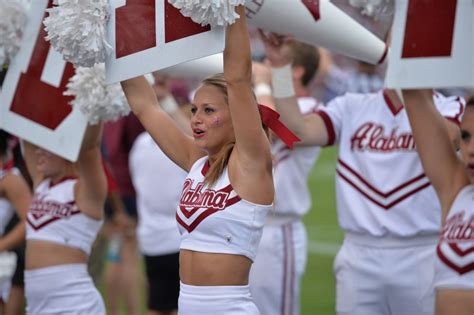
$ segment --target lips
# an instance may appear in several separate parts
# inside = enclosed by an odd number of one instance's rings
[[[193,134],[194,138],[199,138],[203,137],[205,132],[202,129],[196,128],[194,129],[193,130]]]

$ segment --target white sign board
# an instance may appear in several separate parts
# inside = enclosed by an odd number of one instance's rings
[[[106,74],[108,84],[145,74],[191,60],[222,52],[224,48],[224,28],[220,27],[214,28],[200,26],[184,16],[166,0],[144,0],[140,1],[110,0],[112,12],[108,25],[108,40],[115,49],[108,57],[106,61]]]
[[[70,77],[74,75],[73,65],[65,62],[60,54],[53,50],[44,39],[46,35],[42,22],[45,15],[45,9],[52,6],[52,0],[36,0],[32,2],[28,17],[28,23],[24,32],[21,47],[17,55],[10,65],[0,94],[0,128],[65,158],[71,161],[77,160],[78,155],[87,123],[85,116],[77,109],[73,109],[69,104],[72,98],[62,95],[65,89]]]
[[[428,1],[410,0],[397,0],[392,34],[392,46],[390,50],[386,82],[387,88],[433,88],[456,87],[474,87],[474,69],[473,65],[474,51],[473,47],[474,43],[473,36],[474,1],[461,0],[432,0]]]

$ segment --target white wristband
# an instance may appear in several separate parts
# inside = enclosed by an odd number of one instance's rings
[[[161,100],[159,102],[162,109],[169,114],[175,112],[178,108],[178,104],[175,99],[172,95],[169,95],[167,96]]]
[[[293,88],[292,68],[291,64],[289,64],[279,68],[272,68],[272,74],[273,96],[276,98],[286,98],[291,97],[295,95],[294,86]]]
[[[256,97],[265,96],[271,96],[272,94],[272,89],[270,85],[266,83],[259,83],[255,86],[254,91]]]

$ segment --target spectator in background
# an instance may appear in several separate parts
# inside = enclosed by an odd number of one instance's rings
[[[137,243],[135,234],[135,230],[137,215],[135,191],[130,176],[128,155],[137,136],[144,130],[134,113],[128,115],[114,122],[109,122],[105,124],[103,137],[108,165],[110,165],[112,175],[118,186],[118,192],[125,207],[125,211],[133,223],[131,227],[125,231],[115,230],[110,233],[109,246],[109,252],[117,252],[117,255],[112,255],[108,255],[105,277],[106,299],[109,311],[111,315],[118,314],[118,303],[120,299],[124,299],[128,315],[139,315],[139,289],[139,272]],[[116,256],[120,254],[120,259]]]
[[[274,182],[276,195],[274,208],[265,225],[256,258],[252,266],[249,280],[252,295],[262,315],[277,314],[289,314],[296,315],[300,313],[300,291],[301,281],[306,267],[307,255],[307,235],[302,219],[311,207],[311,197],[307,183],[309,174],[319,154],[320,148],[315,146],[288,148],[280,139],[274,138],[271,145],[274,162]],[[302,113],[309,114],[317,110],[320,103],[310,95],[308,88],[318,69],[319,59],[318,51],[315,47],[301,43],[293,43],[290,49],[294,60],[292,66],[292,75],[299,107]],[[271,71],[270,67],[254,64],[254,88],[258,102],[270,106],[275,105],[271,92]]]
[[[171,315],[177,313],[180,280],[179,275],[179,252],[180,236],[177,226],[175,217],[183,182],[187,174],[165,155],[147,132],[143,132],[136,140],[130,153],[129,159],[131,176],[137,195],[138,224],[137,235],[140,250],[145,259],[145,263],[147,283],[147,315]],[[169,81],[163,77],[156,74],[153,87],[161,106],[187,135],[192,133],[189,120],[180,109],[174,97],[170,92]],[[186,91],[179,90],[186,96]]]
[[[16,266],[11,279],[0,283],[0,301],[3,301],[3,312],[0,306],[0,314],[17,315],[23,314],[24,308],[24,282],[23,278],[24,266],[25,217],[31,202],[31,192],[27,182],[23,177],[18,169],[14,166],[13,151],[14,142],[11,141],[12,137],[2,130],[0,130],[0,254],[12,250],[16,256]]]

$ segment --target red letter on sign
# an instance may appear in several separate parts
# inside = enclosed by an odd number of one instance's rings
[[[156,39],[155,0],[127,0],[126,5],[120,8],[116,9],[116,23],[115,27],[116,33],[116,59],[123,57],[157,46]]]
[[[456,14],[457,0],[431,0],[427,1],[415,0],[411,0],[408,7],[402,55],[402,58],[433,57],[447,57],[451,56],[454,33],[454,27]]]
[[[169,4],[167,0],[163,0],[165,1],[165,43],[184,38],[201,33],[205,32],[210,31],[210,26],[206,26],[204,27],[192,21],[192,19],[183,16],[180,11],[170,4]]]
[[[50,44],[43,39],[47,34],[42,26],[40,29],[29,65],[26,73],[22,73],[20,77],[10,109],[13,112],[37,123],[47,128],[54,130],[69,114],[72,110],[71,106],[68,104],[72,97],[62,96],[69,79],[74,73],[74,69],[71,63],[66,64],[59,87],[55,87],[41,81],[41,77],[44,70],[45,63],[49,52]],[[48,8],[52,7],[52,0],[48,4]]]
[[[320,19],[319,0],[302,0],[303,3],[309,11],[313,17],[315,21],[318,21]]]

